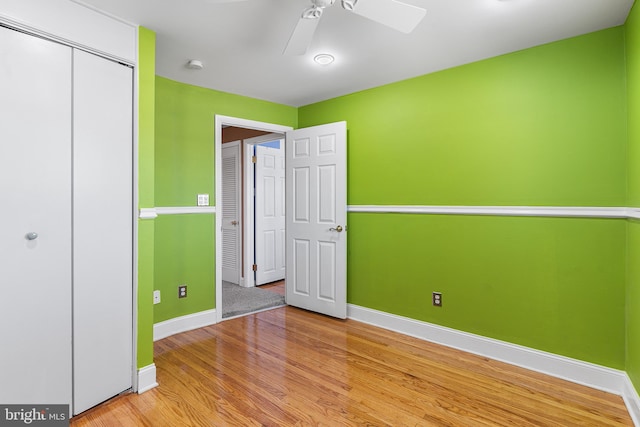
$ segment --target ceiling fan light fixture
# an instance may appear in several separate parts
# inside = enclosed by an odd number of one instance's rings
[[[319,54],[314,57],[314,61],[318,64],[324,66],[328,65],[334,62],[335,58],[332,55],[324,53],[323,54]]]
[[[342,6],[345,10],[352,11],[353,11],[356,5],[358,0],[342,0]]]
[[[302,16],[303,19],[319,19],[322,15],[323,9],[314,5],[303,11]]]

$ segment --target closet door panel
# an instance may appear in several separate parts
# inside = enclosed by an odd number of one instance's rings
[[[132,92],[133,70],[117,63],[80,51],[74,50],[74,174],[73,179],[74,215],[73,262],[74,285],[73,299],[74,305],[74,413],[79,413],[131,387],[133,362],[132,341],[132,252],[133,226]]]
[[[72,238],[71,215],[71,48],[5,28],[0,27],[0,316],[0,401],[4,404],[71,404],[72,352],[71,331],[71,244]]]

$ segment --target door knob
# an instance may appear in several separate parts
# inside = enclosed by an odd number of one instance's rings
[[[342,232],[343,231],[343,227],[340,225],[338,225],[338,226],[334,228],[330,228],[330,231]]]
[[[235,226],[236,225],[238,224],[238,221],[234,220],[230,222],[232,223],[231,224]]]
[[[37,233],[33,232],[28,232],[25,237],[29,240],[33,240],[37,239],[38,235]]]

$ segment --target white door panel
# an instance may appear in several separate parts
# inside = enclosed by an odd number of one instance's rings
[[[0,136],[0,193],[2,197],[0,232],[0,336],[5,344],[0,352],[0,402],[23,404],[70,404],[73,413],[77,413],[131,387],[133,363],[132,312],[132,70],[126,67],[59,44],[0,27]],[[112,86],[113,67],[124,71],[122,85]],[[92,67],[96,61],[108,69]],[[127,125],[121,127],[123,116]]]
[[[241,232],[242,228],[241,221],[240,192],[241,185],[240,170],[240,142],[237,141],[223,144],[222,149],[222,231],[222,279],[238,285],[240,282],[241,256]]]
[[[0,353],[0,401],[4,404],[26,404],[31,403],[70,404],[72,399],[71,284],[71,245],[72,241],[71,216],[71,113],[71,48],[0,27],[0,136],[0,193],[2,197],[0,216],[0,335],[2,342]],[[28,240],[25,236],[30,232],[38,233],[37,239]]]
[[[287,220],[286,300],[288,304],[340,318],[346,318],[346,127],[346,122],[341,122],[287,132],[286,152]]]
[[[73,306],[74,372],[74,413],[79,413],[130,388],[132,384],[132,295],[133,183],[132,106],[132,68],[74,49],[74,144],[73,148],[74,172],[73,180],[74,198],[73,272],[74,278]]]
[[[256,182],[255,245],[257,270],[256,275],[256,286],[271,282],[285,279],[285,261],[284,257],[285,247],[285,208],[284,204],[285,160],[285,155],[282,141],[279,148],[256,145]]]

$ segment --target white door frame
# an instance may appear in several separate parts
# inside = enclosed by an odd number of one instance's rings
[[[222,315],[222,242],[221,230],[222,224],[221,218],[217,210],[222,202],[222,176],[221,172],[222,138],[222,131],[223,125],[232,126],[283,134],[288,131],[293,130],[293,127],[269,123],[234,117],[219,115],[215,115],[214,122],[214,145],[215,167],[215,205],[216,209],[215,220],[215,294],[216,319],[218,323],[223,320]]]
[[[255,228],[254,199],[252,192],[253,188],[253,168],[252,157],[249,150],[255,145],[276,140],[281,140],[283,145],[285,137],[284,133],[272,133],[268,134],[243,140],[244,156],[244,207],[243,230],[244,238],[244,251],[242,255],[244,261],[243,282],[243,286],[248,287],[255,287],[255,282],[252,267],[252,263],[248,261],[253,260],[255,238],[254,233]]]

